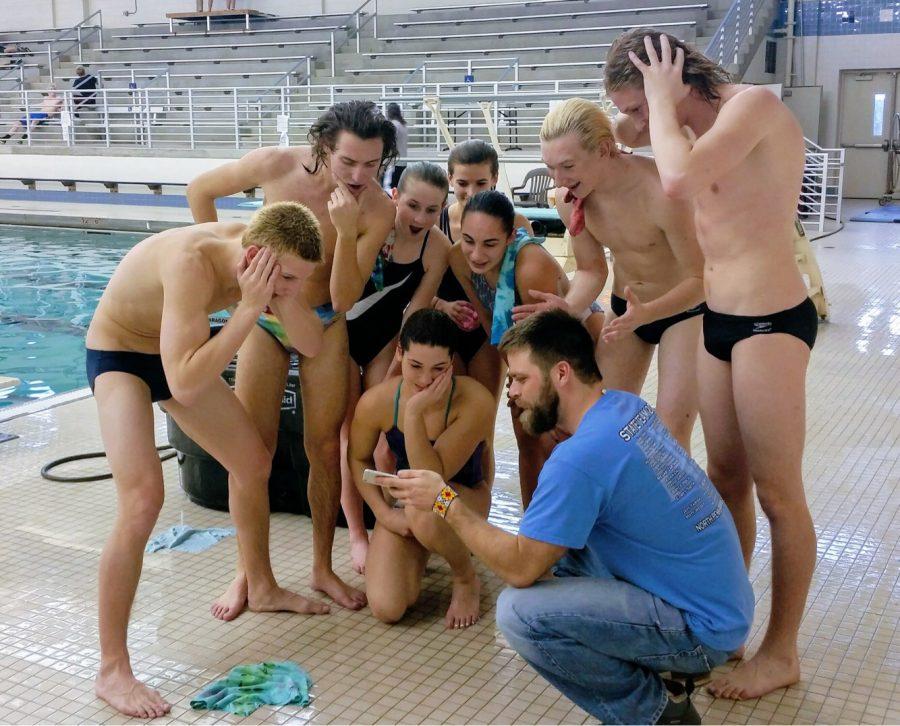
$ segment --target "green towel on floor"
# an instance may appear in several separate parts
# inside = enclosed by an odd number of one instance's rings
[[[202,690],[191,702],[191,708],[198,709],[223,710],[241,716],[249,715],[262,705],[282,706],[287,704],[305,706],[310,702],[309,692],[312,682],[308,674],[295,663],[287,661],[278,663],[268,662],[233,667],[225,679],[214,682]]]

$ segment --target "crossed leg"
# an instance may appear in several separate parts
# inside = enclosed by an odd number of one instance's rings
[[[172,708],[157,692],[138,681],[132,671],[127,644],[128,622],[141,572],[144,548],[155,525],[164,500],[164,490],[162,470],[155,447],[153,410],[149,390],[140,379],[126,373],[109,372],[99,375],[94,384],[102,438],[117,490],[117,512],[115,524],[101,554],[99,573],[99,610],[100,666],[95,685],[95,694],[121,713],[141,719],[160,717]]]
[[[755,698],[798,681],[800,677],[797,637],[815,564],[816,535],[806,501],[802,477],[802,459],[805,437],[805,379],[810,350],[801,340],[786,334],[772,334],[745,339],[735,346],[732,356],[732,376],[735,410],[750,477],[755,483],[760,504],[770,524],[772,544],[772,602],[769,624],[760,648],[754,656],[708,686],[713,695],[738,699]],[[742,542],[745,556],[752,552],[752,543]]]
[[[253,611],[290,611],[308,614],[320,614],[329,611],[326,605],[303,597],[278,586],[272,570],[269,553],[269,511],[268,484],[272,458],[256,428],[238,399],[225,382],[220,379],[207,388],[192,405],[186,406],[173,399],[165,403],[166,410],[186,433],[221,463],[229,473],[229,510],[236,527],[241,561],[247,579],[247,605]]]

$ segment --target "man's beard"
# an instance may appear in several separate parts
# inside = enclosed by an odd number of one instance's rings
[[[559,416],[559,407],[560,399],[547,377],[539,398],[532,407],[522,413],[520,420],[526,432],[534,437],[554,429],[557,425]]]

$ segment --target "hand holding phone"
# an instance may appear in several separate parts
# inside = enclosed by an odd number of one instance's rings
[[[380,477],[399,478],[394,474],[388,473],[370,469],[365,469],[363,473],[363,482],[373,485],[380,485],[376,480],[376,477]]]

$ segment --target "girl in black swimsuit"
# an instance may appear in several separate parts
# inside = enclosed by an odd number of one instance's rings
[[[490,492],[482,466],[482,451],[492,436],[497,403],[489,391],[472,378],[453,375],[452,362],[457,336],[456,326],[446,314],[431,309],[416,311],[406,322],[400,335],[400,376],[390,378],[366,391],[358,403],[353,421],[350,448],[350,464],[356,484],[377,519],[365,565],[367,600],[376,618],[387,623],[397,622],[418,598],[425,566],[431,552],[446,558],[452,572],[453,590],[445,621],[447,628],[461,628],[473,624],[478,620],[480,586],[469,551],[445,521],[431,513],[395,507],[386,491],[362,480],[363,470],[374,467],[374,451],[383,433],[397,459],[399,468],[436,470],[447,481],[455,484],[460,496],[486,519],[490,508]]]
[[[346,314],[351,361],[348,406],[342,433],[342,505],[350,532],[352,565],[359,572],[363,572],[368,538],[363,519],[362,504],[346,462],[346,445],[354,410],[361,392],[382,381],[397,364],[394,360],[397,337],[404,319],[417,310],[430,305],[446,267],[450,243],[435,225],[447,198],[448,180],[440,166],[426,162],[410,164],[404,171],[393,195],[397,209],[394,227],[377,258],[373,270],[360,299]]]

